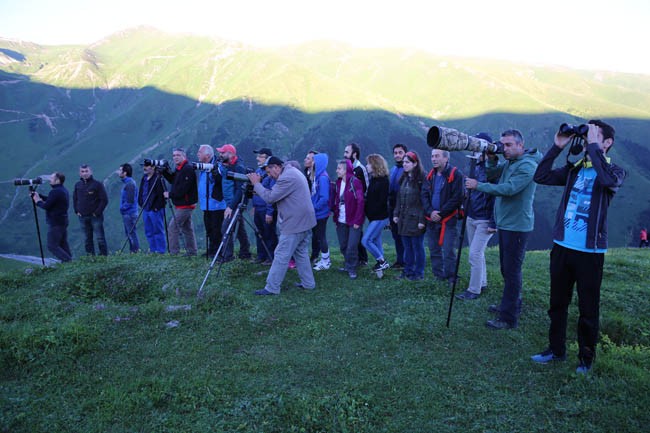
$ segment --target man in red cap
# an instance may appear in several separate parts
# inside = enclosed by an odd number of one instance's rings
[[[245,168],[239,163],[236,148],[231,144],[225,144],[215,150],[219,152],[223,162],[220,168],[220,171],[223,179],[222,184],[223,198],[226,203],[226,208],[224,212],[224,220],[222,226],[222,235],[225,235],[230,223],[236,209],[242,201],[243,195],[243,185],[241,181],[232,180],[227,178],[227,172],[231,171],[242,174],[246,173]],[[251,259],[250,246],[243,220],[244,219],[240,219],[236,236],[240,244],[239,259]],[[233,236],[230,236],[227,243],[222,250],[221,256],[219,260],[226,262],[233,260],[234,240]],[[239,218],[243,218],[240,212]]]

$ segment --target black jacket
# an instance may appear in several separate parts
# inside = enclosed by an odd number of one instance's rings
[[[196,175],[192,165],[185,159],[181,164],[176,167],[176,171],[170,173],[167,169],[162,172],[163,176],[171,183],[171,188],[169,192],[169,197],[174,205],[178,207],[186,207],[195,205],[198,200],[198,193]]]
[[[41,197],[43,201],[38,202],[36,205],[46,211],[46,221],[49,226],[68,226],[69,193],[66,188],[59,184],[57,185],[53,185],[49,195]]]
[[[626,172],[621,168],[613,164],[608,163],[603,152],[599,148],[598,144],[590,143],[587,147],[587,153],[597,174],[593,187],[588,219],[587,224],[586,249],[606,249],[608,244],[607,229],[607,213],[610,202],[626,177]],[[569,163],[560,168],[552,169],[554,160],[563,150],[553,145],[546,153],[539,164],[534,177],[534,181],[539,184],[548,185],[565,186],[560,204],[557,211],[553,234],[554,240],[564,241],[564,216],[571,192],[582,165]]]
[[[371,177],[366,196],[365,205],[365,214],[369,221],[382,220],[389,217],[388,206],[389,181],[388,176],[378,177]]]
[[[82,216],[101,216],[108,203],[108,199],[106,191],[103,184],[90,176],[87,180],[81,179],[75,185],[73,196],[73,206],[75,214],[78,214]]]
[[[442,174],[445,180],[440,195],[440,216],[443,221],[456,214],[462,204],[464,196],[464,187],[463,174],[452,166],[448,165]],[[425,214],[428,218],[432,211],[434,210],[431,203],[436,173],[432,169],[427,176],[422,188],[421,197]]]
[[[146,173],[142,178],[139,188],[138,203],[140,207],[147,211],[157,211],[165,207],[165,199],[163,194],[165,189],[163,182],[166,182],[159,173],[155,172],[147,184],[147,189],[145,192],[145,180],[147,177]]]

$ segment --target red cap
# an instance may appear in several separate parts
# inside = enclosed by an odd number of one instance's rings
[[[217,151],[221,153],[229,152],[233,154],[236,154],[236,148],[231,144],[226,144],[218,148],[216,148]]]

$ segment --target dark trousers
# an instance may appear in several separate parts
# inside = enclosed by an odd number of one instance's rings
[[[206,232],[207,244],[207,255],[213,256],[217,251],[222,239],[222,235],[221,230],[224,218],[224,210],[214,210],[212,211],[203,211],[203,220]]]
[[[551,320],[549,331],[549,342],[551,350],[557,355],[563,355],[566,350],[566,335],[568,311],[572,298],[574,283],[577,289],[579,314],[577,333],[579,349],[579,358],[589,363],[593,360],[599,332],[599,315],[600,289],[602,280],[604,260],[604,253],[587,253],[569,249],[555,244],[550,254],[550,270],[551,284],[550,303],[548,314]]]
[[[80,223],[85,236],[85,250],[87,254],[95,255],[93,234],[96,236],[100,255],[107,255],[108,253],[103,224],[103,215],[97,216],[90,215],[88,216],[79,216]]]
[[[249,240],[246,232],[245,223],[243,215],[238,213],[239,225],[236,233],[231,233],[228,241],[224,246],[222,250],[221,257],[227,260],[232,259],[234,255],[234,237],[236,236],[240,245],[239,254],[239,258],[246,259],[251,257]],[[222,225],[222,235],[225,235],[232,219],[232,218],[224,218]],[[233,229],[234,231],[234,226],[237,222],[236,220],[233,224]]]
[[[67,225],[62,225],[60,226],[49,226],[47,237],[47,248],[55,257],[63,262],[67,262],[72,260],[71,251],[67,239]]]
[[[521,310],[522,285],[523,281],[522,268],[525,257],[526,248],[529,232],[510,231],[499,229],[499,248],[501,273],[504,280],[504,285],[502,298],[500,306],[500,320],[508,323],[514,326],[517,326]]]
[[[254,223],[261,237],[257,237],[257,258],[261,260],[273,260],[274,250],[278,243],[278,238],[276,230],[277,213],[273,215],[273,220],[270,224],[266,222],[266,210],[259,212],[256,210],[254,214]]]
[[[398,228],[397,224],[392,221],[392,218],[390,218],[390,226],[391,234],[393,238],[396,251],[396,259],[395,263],[404,265],[404,246],[402,241],[402,237],[398,234]]]

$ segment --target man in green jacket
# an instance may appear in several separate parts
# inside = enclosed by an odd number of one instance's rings
[[[497,165],[497,155],[489,155],[488,172],[488,179],[499,177],[499,183],[479,182],[475,179],[467,178],[465,185],[467,189],[475,190],[496,196],[494,208],[494,215],[499,237],[500,266],[504,284],[503,293],[500,305],[491,305],[489,311],[499,314],[496,319],[488,320],[486,324],[489,328],[498,330],[516,328],[521,309],[522,275],[522,266],[524,261],[528,236],[534,227],[534,218],[533,203],[536,186],[533,180],[535,172],[542,156],[537,150],[525,151],[523,136],[520,131],[513,129],[502,132],[500,141],[503,146],[503,152],[506,162]]]

